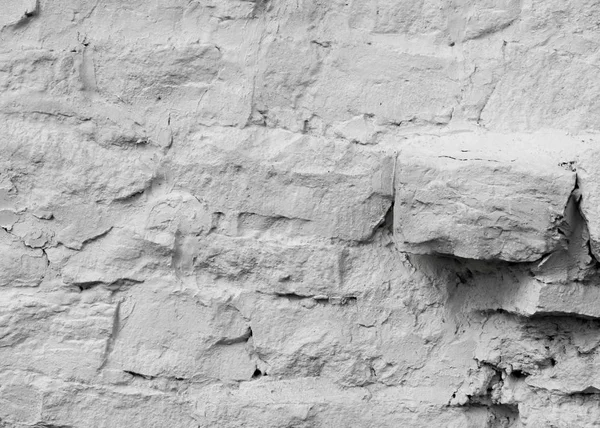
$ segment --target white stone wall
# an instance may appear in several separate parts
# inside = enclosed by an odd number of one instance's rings
[[[600,4],[594,1],[522,0],[0,0],[0,428],[411,427],[489,428],[592,427],[600,422],[600,136]]]

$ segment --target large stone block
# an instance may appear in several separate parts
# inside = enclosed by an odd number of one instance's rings
[[[127,284],[139,282],[151,277],[160,276],[161,272],[168,270],[172,261],[172,247],[166,247],[144,239],[134,231],[129,229],[114,229],[90,243],[81,251],[74,254],[66,261],[62,271],[62,277],[67,284],[77,285],[82,288],[87,288],[101,283],[106,284]]]
[[[443,138],[422,138],[400,150],[396,170],[396,196],[394,208],[394,234],[399,250],[420,254],[448,254],[463,258],[491,260],[496,259],[518,262],[533,261],[558,248],[561,242],[559,230],[568,200],[575,186],[576,176],[574,172],[559,165],[559,157],[550,153],[552,146],[544,149],[542,145],[521,149],[519,143],[526,144],[526,139],[512,143],[508,138],[495,135],[460,135]],[[560,147],[561,142],[548,142]]]
[[[3,143],[6,150],[5,155],[0,158],[0,166],[11,171],[8,176],[20,190],[22,203],[39,207],[54,205],[66,198],[76,198],[80,197],[97,201],[106,201],[125,198],[144,190],[152,180],[156,163],[156,150],[144,146],[131,150],[110,149],[104,148],[82,135],[78,128],[85,119],[81,117],[63,120],[59,119],[70,114],[62,109],[50,109],[37,99],[33,104],[26,107],[35,110],[22,115],[5,114],[0,124],[0,128],[3,133]]]
[[[112,303],[108,291],[99,289],[89,291],[84,295],[71,291],[56,291],[44,293],[31,293],[20,290],[5,290],[0,297],[0,370],[4,373],[17,370],[29,373],[35,372],[58,379],[88,382],[95,378],[105,356],[106,347],[111,335],[116,305]]]
[[[227,304],[224,300],[208,301],[187,291],[175,292],[166,281],[155,281],[140,287],[136,287],[127,293],[119,308],[115,335],[106,366],[107,370],[113,370],[149,378],[160,377],[200,381],[206,379],[229,381],[249,380],[255,371],[256,363],[252,348],[252,331],[248,322],[235,307]]]
[[[369,150],[344,142],[338,142],[280,130],[250,129],[239,130],[230,128],[202,129],[187,137],[186,143],[173,146],[163,166],[175,189],[183,189],[206,202],[214,213],[240,214],[250,223],[262,220],[266,223],[283,224],[289,234],[297,237],[306,236],[360,241],[369,239],[377,226],[382,223],[391,204],[392,194],[393,158],[379,151]]]

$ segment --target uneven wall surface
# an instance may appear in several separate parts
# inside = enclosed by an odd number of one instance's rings
[[[600,134],[600,3],[587,0],[183,0],[0,0],[0,428],[395,427],[584,427],[600,425]]]

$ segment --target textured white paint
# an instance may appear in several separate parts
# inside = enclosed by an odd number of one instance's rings
[[[599,85],[600,7],[596,1],[518,0],[290,0],[0,1],[0,375],[0,428],[293,427],[596,427],[600,418],[600,327],[598,259],[600,251]]]

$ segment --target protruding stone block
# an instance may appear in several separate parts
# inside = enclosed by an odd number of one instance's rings
[[[561,241],[559,230],[568,199],[575,186],[576,177],[574,172],[560,164],[558,156],[552,154],[552,147],[528,146],[526,140],[518,141],[495,135],[478,136],[474,134],[466,136],[452,136],[441,138],[418,139],[399,153],[396,171],[396,197],[394,211],[394,231],[397,247],[403,251],[420,254],[448,254],[464,258],[490,260],[495,259],[517,262],[531,262],[556,249]]]
[[[592,285],[573,282],[568,284],[550,283],[544,283],[538,280],[524,276],[515,279],[509,284],[502,282],[501,276],[494,278],[479,278],[477,286],[467,285],[459,285],[453,297],[460,302],[460,311],[493,311],[500,310],[528,317],[532,316],[553,315],[576,316],[586,318],[600,318],[600,308],[597,303],[600,299],[600,288]]]

